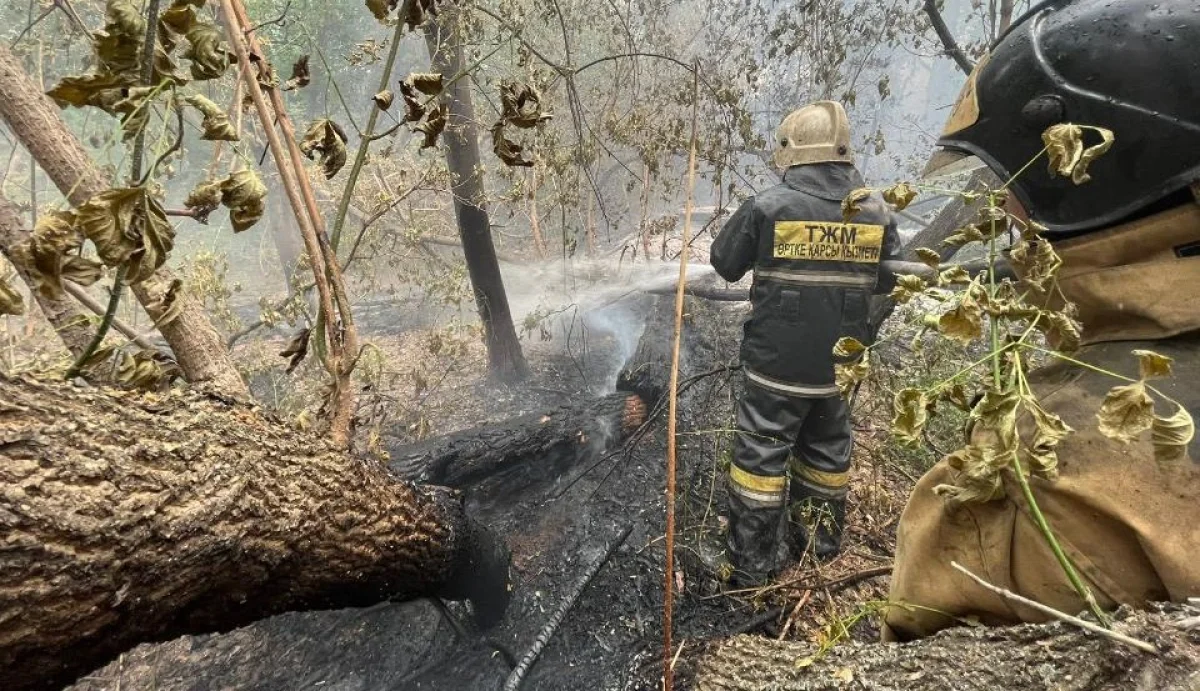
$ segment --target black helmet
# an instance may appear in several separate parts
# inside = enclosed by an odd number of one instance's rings
[[[1049,237],[1065,237],[1107,227],[1200,179],[1200,3],[1196,0],[1053,0],[1037,5],[1009,29],[977,65],[962,92],[938,145],[945,148],[931,159],[927,174],[945,166],[955,157],[976,155],[1005,181],[1022,169],[1043,146],[1040,135],[1051,124],[1069,122],[1111,129],[1116,136],[1112,148],[1089,167],[1093,179],[1077,187],[1069,178],[1051,177],[1045,158],[1024,171],[1012,186],[1019,200],[1049,231]]]

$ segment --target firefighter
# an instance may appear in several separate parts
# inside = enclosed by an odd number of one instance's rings
[[[1200,45],[1200,16],[1191,0],[1080,0],[1042,3],[1013,25],[972,73],[947,124],[929,168],[943,170],[956,158],[976,156],[1002,180],[1011,179],[1010,212],[1048,227],[1043,236],[1063,259],[1056,286],[1078,307],[1084,347],[1076,359],[1136,379],[1139,367],[1130,351],[1144,348],[1174,358],[1174,376],[1153,384],[1196,418],[1200,413],[1200,304],[1194,294],[1200,278],[1200,69],[1195,46]],[[1127,445],[1099,433],[1096,414],[1109,388],[1125,382],[1069,362],[1058,362],[1029,375],[1043,406],[1076,430],[1057,446],[1060,476],[1054,482],[1031,477],[1034,495],[1062,547],[1103,609],[1200,595],[1200,460],[1200,445],[1193,437],[1183,460],[1157,462],[1149,434]],[[1047,618],[985,590],[950,567],[953,560],[994,584],[1071,614],[1085,609],[1034,523],[1020,489],[1009,474],[1002,499],[956,506],[944,502],[932,488],[955,481],[956,473],[944,459],[920,479],[901,517],[890,598],[896,605],[887,614],[884,640],[909,640],[971,618],[993,626]],[[1044,159],[1022,171],[1043,146],[1040,135],[1048,126],[1067,122],[1103,127],[1115,132],[1113,147],[1090,166],[1091,180],[1077,186],[1068,178],[1051,176]],[[1157,413],[1171,415],[1174,406],[1157,402]]]
[[[711,247],[710,262],[721,277],[735,283],[753,269],[752,312],[745,324],[741,352],[745,386],[736,411],[737,431],[729,477],[729,521],[727,555],[736,585],[761,584],[790,561],[810,551],[822,560],[834,557],[841,548],[851,450],[851,430],[848,407],[835,384],[832,349],[839,337],[850,336],[868,342],[869,299],[877,287],[880,260],[896,258],[900,245],[894,222],[882,201],[874,196],[860,202],[861,210],[846,223],[842,214],[842,200],[865,183],[852,163],[848,118],[841,104],[823,100],[790,113],[779,127],[774,162],[783,172],[783,182],[744,202],[728,221]]]

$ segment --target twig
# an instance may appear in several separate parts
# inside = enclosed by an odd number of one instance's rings
[[[835,580],[801,585],[807,590],[827,589],[832,590],[852,585],[861,581],[880,576],[892,574],[893,566],[887,566],[863,570]],[[796,578],[763,587],[731,590],[709,597],[714,598],[729,595],[753,593],[758,595],[802,583],[803,578]]]
[[[934,30],[942,41],[946,54],[953,58],[963,72],[970,75],[975,67],[957,43],[937,8],[934,0],[925,0],[924,7]]]
[[[66,281],[63,288],[82,304],[97,315],[102,316],[106,309],[89,294],[76,284]],[[128,338],[137,345],[143,348],[154,350],[156,346],[141,335],[134,329],[118,317],[113,317],[111,326]]]
[[[951,566],[970,578],[982,587],[1003,597],[1036,610],[1049,616],[1119,642],[1134,648],[1153,654],[1158,654],[1157,648],[1151,644],[1102,627],[1017,594],[1011,591],[989,583],[956,562],[952,561]]]
[[[548,642],[569,611],[598,572],[624,542],[632,531],[633,523],[629,523],[606,548],[599,558],[592,563],[576,582],[536,638],[532,646],[508,676],[503,687],[503,691],[516,691]]]
[[[281,24],[285,21],[291,5],[291,0],[288,0],[280,15],[276,18],[253,26],[244,31],[244,35],[248,36],[252,33],[264,27],[276,24]]]
[[[693,212],[695,180],[698,116],[699,67],[694,70],[693,102],[688,170],[688,189],[682,233],[682,248],[679,259],[679,277],[675,300],[673,344],[668,396],[667,447],[665,570],[664,587],[664,691],[671,691],[673,687],[672,642],[672,616],[674,588],[674,552],[676,469],[676,438],[679,365],[688,251],[688,236]]]

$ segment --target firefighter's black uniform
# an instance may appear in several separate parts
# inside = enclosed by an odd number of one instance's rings
[[[815,530],[814,552],[823,559],[839,552],[851,451],[851,430],[847,406],[835,383],[832,349],[839,337],[850,336],[866,343],[870,337],[869,304],[878,282],[880,260],[898,258],[900,244],[896,228],[885,205],[873,195],[848,222],[843,222],[842,199],[865,183],[850,163],[824,162],[787,168],[782,183],[744,202],[726,224],[711,248],[710,263],[725,280],[735,283],[753,268],[752,314],[745,323],[741,354],[746,388],[737,408],[737,433],[730,477],[728,554],[738,582],[759,582],[781,567],[780,548],[787,544],[796,558],[809,548],[807,524]]]

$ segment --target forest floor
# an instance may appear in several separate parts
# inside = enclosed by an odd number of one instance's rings
[[[654,689],[660,687],[665,435],[661,417],[653,432],[631,448],[544,477],[492,478],[466,492],[468,509],[506,538],[513,554],[513,598],[505,621],[485,637],[520,658],[580,575],[626,525],[633,532],[594,578],[552,638],[524,683],[526,689]],[[732,407],[740,377],[722,368],[735,360],[745,304],[690,301],[681,379],[702,375],[681,399],[675,633],[684,661],[710,640],[750,631],[784,639],[821,641],[840,634],[845,621],[854,640],[871,641],[879,635],[863,607],[885,597],[896,523],[914,473],[877,460],[886,427],[878,420],[855,419],[858,431],[848,533],[843,557],[820,567],[807,561],[785,572],[776,584],[759,590],[724,592],[710,567],[723,542],[724,471],[728,464]],[[465,606],[450,604],[451,623],[428,601],[383,604],[365,609],[284,614],[234,631],[142,645],[76,683],[76,691],[128,689],[493,689],[501,686],[509,669],[493,645],[473,631]],[[385,444],[454,431],[526,412],[541,410],[602,391],[623,359],[622,334],[591,333],[586,349],[556,340],[531,342],[527,352],[534,375],[520,387],[495,387],[486,382],[478,366],[450,367],[411,392],[388,391],[397,411],[388,424]],[[389,360],[426,361],[434,330],[388,330],[368,335]],[[476,341],[459,347],[459,362],[481,362],[483,354]],[[632,311],[645,315],[650,297],[633,299]],[[399,389],[413,385],[410,376],[392,382]]]

